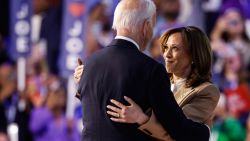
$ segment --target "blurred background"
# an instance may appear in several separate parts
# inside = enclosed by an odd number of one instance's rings
[[[82,112],[80,102],[74,97],[77,87],[73,80],[72,75],[77,64],[77,57],[81,58],[84,61],[89,56],[108,45],[115,35],[115,33],[112,29],[112,21],[114,9],[119,0],[0,0],[0,121],[0,141],[80,141],[81,131],[83,127],[81,123]],[[148,55],[160,63],[164,64],[158,39],[162,33],[171,28],[190,25],[199,27],[205,32],[210,39],[213,52],[213,81],[220,90],[221,94],[220,100],[215,112],[211,141],[250,141],[250,39],[250,0],[153,0],[157,6],[157,22],[154,31],[154,37],[144,53]]]

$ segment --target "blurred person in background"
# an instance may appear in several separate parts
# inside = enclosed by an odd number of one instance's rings
[[[80,134],[77,129],[76,122],[72,119],[68,119],[65,117],[66,99],[66,92],[64,87],[60,84],[60,80],[56,77],[52,77],[48,85],[48,92],[46,96],[46,97],[41,100],[32,111],[31,115],[31,119],[29,125],[34,137],[34,141],[80,141]]]
[[[244,116],[248,116],[248,114],[250,110],[250,90],[245,77],[244,76],[244,72],[243,63],[240,55],[236,50],[232,49],[227,55],[224,59],[224,62],[222,72],[217,74],[214,74],[214,80],[213,80],[217,86],[221,89],[223,96],[224,94],[227,101],[226,105],[228,112],[229,113],[231,117],[233,117],[237,119],[239,118],[245,127],[246,117]]]
[[[246,127],[246,132],[247,134],[246,141],[250,141],[250,116],[248,116]]]
[[[0,35],[0,65],[1,65],[8,62],[9,63],[13,63],[13,62],[7,52],[7,51],[3,38],[1,34]]]
[[[164,59],[162,55],[161,47],[160,47],[161,45],[160,44],[159,37],[155,37],[151,40],[149,48],[149,53],[150,57],[157,61],[158,62],[162,64],[165,64]]]
[[[60,50],[61,35],[62,19],[62,13],[63,1],[61,0],[44,0],[46,1],[50,4],[44,14],[44,19],[43,17],[41,28],[40,37],[42,40],[42,45],[44,45],[45,43],[46,49],[46,59],[48,66],[49,72],[53,74],[59,74],[58,65],[58,61]]]
[[[179,14],[178,20],[179,22],[186,26],[193,26],[197,27],[203,31],[205,31],[205,11],[203,7],[202,7],[204,3],[208,1],[209,0],[180,0],[181,7],[180,12],[180,16]],[[189,18],[191,17],[196,17],[194,18]]]
[[[4,109],[4,114],[1,114],[1,118],[4,118],[6,123],[1,123],[1,126],[5,125],[4,130],[6,130],[9,125],[13,123],[17,123],[19,131],[18,133],[18,137],[19,141],[31,141],[32,139],[32,135],[31,137],[30,131],[27,125],[28,125],[29,119],[29,112],[26,108],[25,103],[24,103],[20,100],[21,96],[20,92],[17,91],[16,84],[16,72],[14,66],[10,64],[4,64],[0,66],[0,104]]]
[[[157,21],[155,29],[155,35],[161,35],[166,31],[169,29],[174,28],[185,26],[194,26],[198,27],[204,31],[204,10],[202,9],[202,5],[205,0],[161,0],[155,2],[159,7]],[[194,18],[189,18],[191,17],[196,17]]]
[[[244,81],[246,78],[242,76],[244,70],[243,69],[243,64],[240,54],[235,49],[231,48],[227,48],[226,52],[225,50],[226,54],[227,55],[222,58],[223,60],[221,68],[221,72],[214,72],[213,79],[214,82],[222,91],[228,88],[233,88],[231,89],[238,87],[239,83]]]
[[[25,92],[26,96],[31,103],[32,106],[36,106],[38,102],[45,98],[46,97],[47,91],[47,82],[50,77],[55,75],[50,74],[49,70],[48,69],[48,64],[46,63],[46,59],[44,55],[41,54],[34,49],[31,53],[30,56],[27,60],[27,67],[29,68],[27,71],[26,85],[26,89]]]
[[[34,14],[31,21],[32,25],[31,36],[33,48],[32,47],[32,52],[34,52],[39,56],[43,55],[46,60],[46,62],[48,65],[49,72],[53,74],[58,74],[58,65],[57,65],[60,49],[61,28],[62,18],[62,1],[60,0],[33,0],[33,8]]]
[[[111,28],[111,22],[109,18],[109,14],[108,16],[106,11],[107,6],[104,3],[100,2],[98,2],[91,8],[90,9],[88,20],[88,25],[86,36],[86,53],[88,57],[98,50],[101,49],[109,44],[112,40],[114,36],[113,32]]]
[[[154,33],[156,36],[160,36],[161,35],[169,29],[174,28],[180,27],[184,25],[178,21],[178,17],[180,13],[181,3],[180,5],[180,0],[160,0],[159,5],[159,17],[158,15]]]
[[[171,88],[174,94],[176,100],[179,105],[183,110],[186,116],[194,121],[201,123],[208,124],[211,129],[212,124],[212,120],[214,115],[214,111],[219,99],[219,92],[217,88],[211,82],[212,54],[210,44],[208,39],[206,35],[199,29],[195,27],[183,27],[179,28],[175,28],[163,34],[160,40],[160,44],[163,54],[166,66],[166,69],[169,74],[171,81]],[[107,107],[111,110],[107,113],[114,117],[110,119],[114,120],[113,121],[125,123],[137,123],[141,126],[139,129],[152,136],[159,139],[166,141],[173,140],[167,133],[157,120],[153,113],[150,118],[142,110],[134,101],[129,98],[125,98],[130,105],[126,106],[119,102],[114,100],[111,102],[118,107],[110,106]],[[79,77],[83,72],[83,66],[76,67],[75,76]],[[138,122],[138,117],[141,117],[141,115],[148,117],[149,119],[148,121]],[[122,115],[117,118],[117,113]],[[79,79],[75,81],[79,83]]]
[[[223,95],[221,95],[219,101],[219,102],[215,110],[215,118],[213,126],[212,131],[211,141],[245,141],[246,136],[246,132],[244,127],[238,120],[238,119],[230,115],[227,108],[227,101],[225,96]]]
[[[31,107],[31,108],[39,106],[47,95],[47,82],[50,76],[53,78],[51,74],[58,74],[57,63],[57,57],[59,53],[59,46],[60,30],[60,26],[61,21],[60,16],[60,0],[33,0],[33,8],[34,14],[31,20],[32,26],[31,35],[32,45],[32,49],[29,57],[27,60],[27,67],[29,68],[27,71],[27,83],[25,91],[25,98],[27,99],[28,103]],[[50,64],[53,63],[53,65]]]
[[[211,34],[211,40],[212,48],[215,53],[215,56],[216,60],[214,65],[215,65],[214,69],[215,73],[220,73],[222,70],[222,68],[224,60],[227,56],[233,49],[237,51],[242,58],[242,65],[244,70],[245,70],[244,74],[248,81],[250,81],[249,75],[250,71],[250,70],[247,69],[247,65],[248,67],[250,63],[250,41],[246,34],[245,27],[244,19],[240,5],[238,6],[234,3],[232,4],[225,4],[224,6],[224,10],[222,7],[222,14],[218,19],[218,20]]]
[[[10,141],[7,135],[7,134],[0,132],[0,141]]]
[[[229,114],[233,117],[240,120],[241,124],[245,127],[247,118],[250,111],[250,91],[249,87],[250,81],[250,71],[248,67],[250,63],[250,41],[246,34],[245,25],[245,18],[244,18],[241,5],[236,1],[227,1],[227,3],[224,3],[221,10],[222,15],[219,17],[217,22],[211,34],[211,43],[213,51],[215,56],[213,82],[217,84],[225,96],[227,101],[227,105]]]
[[[7,83],[4,83],[6,76],[5,77],[2,71],[4,64],[7,64],[5,63],[10,62],[10,58],[7,53],[3,40],[1,34],[0,35],[0,70],[1,74],[0,72],[0,115],[0,127],[1,139],[4,141],[4,137],[7,132],[7,119],[5,115],[5,109],[3,101],[5,101],[6,97],[10,94],[8,94],[10,90],[7,89],[12,89],[14,82],[12,81],[7,81]],[[7,85],[10,84],[9,86]],[[8,83],[9,82],[11,83]],[[6,87],[7,86],[9,87]]]
[[[15,94],[16,90],[15,77],[14,67],[9,64],[2,64],[0,67],[0,103],[2,107],[3,105],[3,109],[2,109],[4,114],[3,114],[2,118],[6,118],[5,122],[7,123],[3,123],[1,124],[6,126],[5,129],[6,129],[8,123],[7,119],[8,121],[10,117],[6,117],[9,116],[5,114],[6,112],[6,111],[10,110],[10,109],[12,105],[16,106],[16,101],[12,100],[12,95],[18,96],[16,95]],[[9,103],[11,104],[6,104],[4,103]],[[13,118],[15,117],[11,117]],[[13,120],[15,119],[11,119]]]

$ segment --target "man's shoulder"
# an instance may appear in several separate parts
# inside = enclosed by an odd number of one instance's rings
[[[99,50],[98,50],[86,58],[87,63],[88,62],[93,61],[95,61],[100,58],[101,60],[104,56],[105,52],[108,52],[106,51],[107,49],[108,48],[104,48]]]
[[[149,56],[141,52],[140,55],[142,58],[150,63],[154,64],[155,65],[159,65],[161,64]]]
[[[161,64],[159,63],[147,55],[138,50],[131,49],[129,49],[133,47],[127,46],[126,48],[124,47],[120,47],[125,45],[111,45],[109,46],[108,46],[102,49],[97,51],[94,53],[89,57],[88,58],[89,60],[96,59],[102,59],[106,57],[111,56],[115,54],[123,54],[128,56],[129,57],[133,56],[141,60],[143,60],[148,63],[155,64]],[[132,50],[130,51],[124,51],[126,50]],[[121,49],[120,51],[118,50]],[[113,59],[115,59],[114,57]]]

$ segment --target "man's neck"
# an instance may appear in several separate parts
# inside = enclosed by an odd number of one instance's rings
[[[128,37],[124,36],[118,36],[118,35],[114,38],[117,39],[121,39],[131,42],[136,46],[139,51],[140,49],[140,48],[138,44],[132,39]]]
[[[117,36],[122,36],[127,37],[133,40],[139,45],[141,51],[142,43],[140,41],[138,34],[137,36],[133,33],[132,33],[125,29],[121,29],[123,30],[117,30]]]

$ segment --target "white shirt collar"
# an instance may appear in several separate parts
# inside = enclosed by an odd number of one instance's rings
[[[176,80],[176,82],[172,83],[171,84],[171,91],[174,93],[176,93],[180,87],[181,88],[186,82],[186,78],[184,79],[185,78],[181,79]]]
[[[121,39],[126,40],[133,43],[138,49],[139,50],[140,50],[139,46],[133,39],[123,36],[116,36],[115,39]]]

